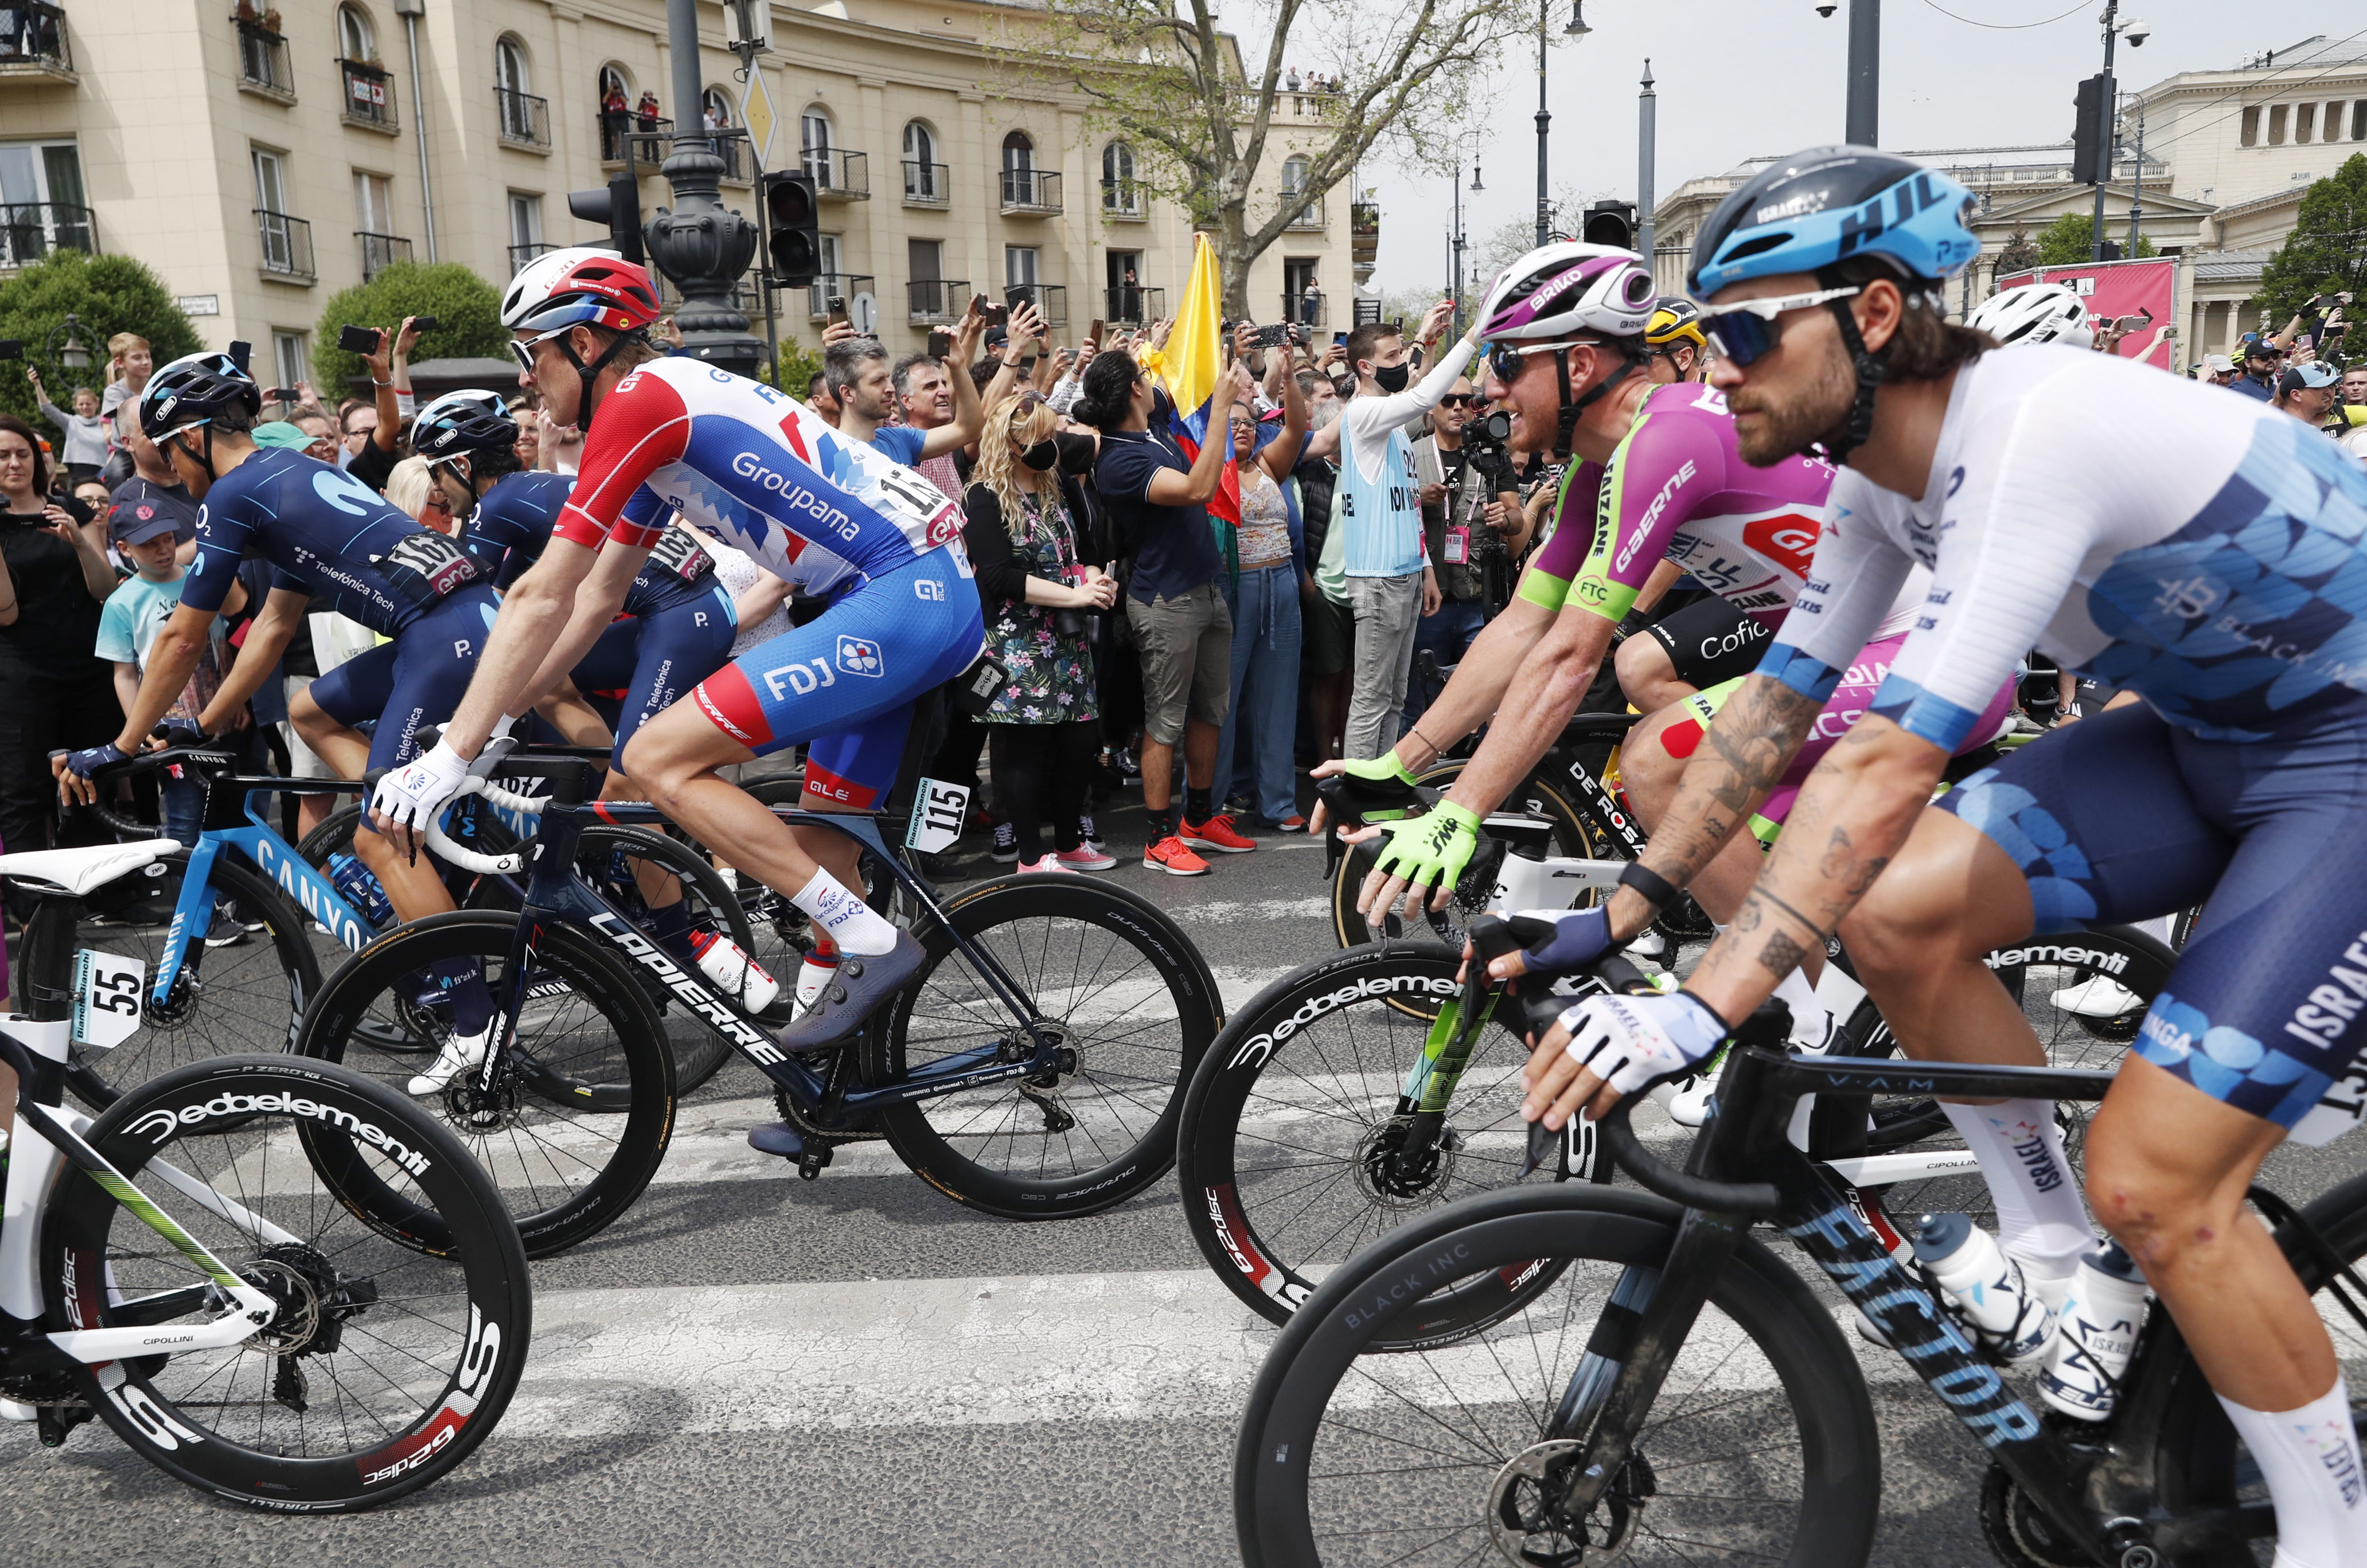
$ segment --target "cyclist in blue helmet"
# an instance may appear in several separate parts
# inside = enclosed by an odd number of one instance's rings
[[[2203,908],[2086,1135],[2086,1199],[2124,1255],[2100,1253],[2048,1100],[1944,1105],[1995,1198],[2006,1272],[1982,1287],[2045,1312],[2078,1299],[2078,1279],[2133,1260],[2181,1333],[2271,1493],[2282,1564],[2367,1568],[2367,1494],[2344,1371],[2316,1306],[2245,1196],[2261,1159],[2285,1140],[2319,1145],[2367,1115],[2367,471],[2297,419],[2117,356],[2052,344],[1989,354],[1995,340],[1942,319],[1938,286],[1974,254],[1962,186],[1893,154],[1842,146],[1783,158],[1729,196],[1701,230],[1691,274],[1746,459],[1767,464],[1815,444],[1842,462],[1801,591],[1758,670],[1720,713],[1648,847],[1608,907],[1605,942],[1629,937],[1742,826],[1806,739],[1818,710],[1914,566],[1932,572],[1924,605],[1861,719],[1808,777],[1747,899],[1678,994],[1580,1001],[1538,1043],[1523,1113],[1557,1126],[1703,1057],[1837,930],[1904,1051],[1921,1058],[2043,1066],[2046,1054],[1983,954],[2033,936]],[[1949,751],[2031,647],[2145,698],[2044,736],[1931,801]],[[2124,1362],[2074,1331],[2044,1380],[2048,1404],[2078,1419],[2110,1416]]]

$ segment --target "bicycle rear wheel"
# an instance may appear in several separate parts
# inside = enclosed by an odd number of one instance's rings
[[[1784,1562],[1802,1568],[1840,1568],[1866,1561],[1878,1516],[1881,1455],[1866,1383],[1830,1315],[1800,1279],[1761,1245],[1748,1240],[1718,1277],[1693,1329],[1676,1354],[1627,1462],[1585,1520],[1557,1519],[1542,1503],[1538,1483],[1574,1451],[1546,1438],[1565,1405],[1580,1413],[1562,1428],[1582,1436],[1654,1283],[1681,1219],[1676,1208],[1637,1193],[1577,1185],[1483,1195],[1391,1232],[1333,1273],[1282,1332],[1253,1385],[1240,1431],[1234,1467],[1235,1525],[1244,1562],[1255,1568],[1364,1564]],[[1553,1265],[1554,1283],[1512,1316],[1461,1345],[1390,1357],[1369,1354],[1427,1310],[1427,1296],[1540,1258]]]
[[[1473,1046],[1433,1148],[1411,1161],[1400,1152],[1419,1126],[1401,1096],[1440,1010],[1461,996],[1458,954],[1447,948],[1407,942],[1367,944],[1302,967],[1271,985],[1233,1017],[1194,1076],[1184,1107],[1177,1157],[1185,1218],[1205,1258],[1237,1297],[1270,1322],[1285,1322],[1323,1276],[1386,1230],[1460,1199],[1521,1182],[1528,1125],[1519,1120],[1520,1074],[1530,1051],[1511,1026],[1491,1019]],[[1458,1291],[1433,1295],[1413,1331],[1426,1343],[1450,1340],[1508,1314],[1551,1281],[1546,1274],[1526,1269],[1469,1280]],[[1564,1162],[1550,1161],[1530,1179],[1541,1184],[1561,1179]],[[1589,1175],[1607,1180],[1608,1161],[1580,1161]]]
[[[112,1050],[74,1044],[66,1078],[76,1098],[101,1111],[126,1090],[176,1067],[232,1054],[282,1052],[290,1046],[296,1020],[321,983],[321,967],[307,928],[271,883],[227,853],[215,858],[210,884],[240,914],[263,927],[221,948],[207,947],[200,933],[190,940],[173,988],[161,1005],[153,993],[174,917],[169,899],[176,896],[190,856],[184,851],[159,859],[144,874],[126,877],[96,891],[76,908],[62,899],[43,903],[28,924],[16,980],[21,997],[28,976],[43,972],[35,952],[62,943],[68,955],[84,948],[138,960],[142,965],[142,1019],[140,1032]]]
[[[490,1091],[479,1089],[473,1071],[412,1102],[440,1121],[493,1178],[515,1216],[529,1257],[546,1257],[581,1241],[611,1223],[640,1193],[658,1168],[670,1138],[675,1093],[673,1064],[659,1018],[623,964],[574,928],[552,924],[544,928],[513,1042]],[[408,1099],[408,1083],[427,1063],[419,1054],[385,1054],[374,1043],[391,1028],[442,1044],[451,1032],[449,1003],[420,1004],[421,978],[431,970],[477,963],[497,998],[503,995],[516,916],[471,909],[435,916],[384,935],[328,981],[300,1024],[300,1054],[344,1065]],[[402,1194],[362,1182],[345,1198],[382,1224],[407,1224]]]
[[[879,1110],[879,1128],[907,1166],[960,1202],[1011,1219],[1066,1218],[1100,1212],[1146,1190],[1172,1166],[1184,1088],[1221,1023],[1214,982],[1190,939],[1153,905],[1119,888],[1077,877],[989,881],[947,908],[952,925],[998,963],[1059,1042],[1063,1066],[1045,1083],[1017,1077]],[[1017,1061],[1033,1051],[1025,1032],[939,922],[914,932],[928,951],[927,965],[863,1035],[862,1072],[869,1085],[901,1084],[957,1055],[997,1046]]]
[[[530,1278],[517,1233],[487,1176],[424,1111],[352,1072],[279,1057],[238,1056],[195,1064],[128,1091],[91,1126],[87,1140],[176,1223],[279,1307],[275,1320],[243,1342],[220,1349],[139,1358],[77,1371],[81,1393],[127,1445],[171,1475],[213,1494],[270,1511],[342,1512],[378,1505],[425,1486],[466,1460],[503,1416],[527,1358],[531,1330]],[[134,1206],[87,1179],[60,1182],[44,1218],[45,1306],[51,1329],[113,1325],[193,1326],[211,1319],[209,1275],[141,1221]],[[399,1193],[420,1224],[395,1229],[348,1208],[341,1195],[357,1176]]]

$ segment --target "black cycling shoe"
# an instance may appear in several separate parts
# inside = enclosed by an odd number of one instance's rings
[[[884,954],[843,953],[834,976],[808,1010],[778,1034],[779,1043],[787,1050],[802,1052],[837,1043],[855,1032],[871,1012],[891,997],[923,967],[926,950],[907,931],[899,930],[894,949]]]

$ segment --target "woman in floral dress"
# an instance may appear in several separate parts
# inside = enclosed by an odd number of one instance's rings
[[[1059,434],[1059,418],[1038,393],[1030,389],[988,408],[976,466],[964,497],[965,537],[983,604],[988,640],[1010,678],[981,720],[989,728],[994,795],[1014,828],[1022,873],[1107,869],[1116,863],[1078,839],[1079,819],[1100,746],[1090,617],[1114,604],[1118,586],[1082,547],[1074,507],[1063,492],[1061,468],[1090,467],[1090,438]],[[1063,464],[1062,445],[1084,447]],[[1054,845],[1047,850],[1043,829],[1053,823]]]

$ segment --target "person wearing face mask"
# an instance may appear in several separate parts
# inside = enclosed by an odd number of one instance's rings
[[[1350,760],[1370,759],[1395,743],[1421,616],[1436,612],[1441,593],[1426,555],[1419,495],[1405,424],[1436,407],[1462,373],[1478,341],[1475,328],[1435,359],[1421,384],[1411,386],[1407,344],[1400,330],[1376,322],[1351,332],[1344,352],[1357,377],[1354,392],[1338,420],[1309,439],[1309,455],[1339,457],[1340,468],[1331,527],[1343,532],[1345,572],[1355,621],[1353,685],[1343,746]],[[1454,305],[1443,299],[1426,314],[1416,335],[1423,345],[1433,344],[1445,327]]]
[[[1091,470],[1095,444],[1086,435],[1057,432],[1060,420],[1033,389],[997,400],[987,410],[972,480],[964,491],[965,536],[985,610],[987,641],[1009,676],[981,720],[989,734],[994,795],[1014,833],[1020,873],[1057,873],[1110,869],[1116,861],[1080,839],[1080,818],[1101,741],[1090,615],[1109,611],[1116,602],[1117,581],[1104,572],[1101,553],[1078,526],[1082,511],[1066,475]],[[1043,842],[1048,820],[1054,843]]]

